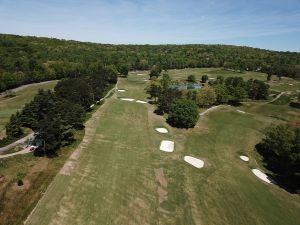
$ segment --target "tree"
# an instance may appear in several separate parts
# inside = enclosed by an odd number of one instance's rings
[[[188,82],[195,83],[196,81],[196,77],[193,75],[189,75],[187,79]]]
[[[204,86],[199,92],[196,97],[196,101],[197,105],[203,107],[207,107],[215,103],[216,101],[216,94],[214,88],[208,85]]]
[[[104,80],[110,82],[108,83],[115,84],[117,81],[118,77],[118,73],[117,69],[115,65],[110,65],[105,67],[104,68],[104,72],[103,76]]]
[[[49,90],[50,91],[39,90],[39,92],[38,93],[30,103],[26,104],[22,111],[20,115],[20,121],[22,125],[22,126],[31,128],[31,129],[35,130],[37,129],[39,125],[39,121],[43,120],[49,111],[51,109],[55,107],[55,104],[58,99],[56,95],[51,91]]]
[[[21,126],[21,124],[19,118],[20,115],[18,111],[17,113],[12,115],[10,119],[9,123],[6,124],[6,134],[8,138],[19,138],[23,133]]]
[[[162,89],[165,90],[169,89],[170,85],[171,85],[171,81],[172,81],[170,77],[166,72],[164,75],[163,73],[163,76],[160,82],[161,84]]]
[[[226,77],[225,84],[226,88],[228,91],[230,97],[229,99],[232,103],[236,104],[238,103],[247,96],[246,85],[242,77],[228,77],[227,79]]]
[[[41,140],[43,144],[36,149],[35,154],[38,155],[43,155],[44,153],[49,156],[56,155],[56,151],[58,150],[60,146],[62,146],[66,145],[70,143],[74,140],[74,132],[71,126],[64,126],[61,120],[62,119],[58,117],[54,117],[53,115],[49,115],[42,120],[40,122],[38,131],[36,137],[37,140]]]
[[[61,98],[64,98],[72,102],[81,105],[85,110],[89,109],[91,104],[93,104],[94,100],[94,95],[92,89],[84,79],[80,78],[75,78],[71,79],[64,79],[58,82],[59,83],[55,86],[55,90],[56,94]],[[109,82],[110,82],[108,78],[107,80]]]
[[[169,116],[168,115],[167,121],[169,124],[175,127],[182,128],[190,128],[194,127],[197,122],[199,115],[198,108],[194,101],[185,99],[180,99],[182,100],[178,100],[172,105]]]
[[[257,100],[263,99],[267,99],[267,98],[269,94],[269,85],[265,84],[263,81],[250,79],[251,80],[248,80],[246,84],[249,98]]]
[[[158,66],[154,65],[154,67],[153,65],[150,71],[150,75],[149,73],[150,77],[150,78],[156,76],[154,77],[158,77],[160,74],[162,70],[160,66]]]
[[[222,104],[227,103],[230,97],[227,89],[225,85],[219,84],[213,86],[216,94],[216,101],[218,104]]]
[[[126,78],[128,75],[129,69],[128,65],[124,64],[123,64],[119,66],[118,70],[120,73],[121,74],[125,76]]]
[[[208,79],[208,76],[207,75],[203,75],[201,78],[201,81],[202,83],[206,83]]]
[[[171,107],[174,102],[182,97],[182,93],[178,90],[177,89],[173,89],[169,88],[170,89],[163,90],[159,96],[158,99],[158,104],[157,113],[161,114],[166,113],[167,113],[170,111]]]
[[[276,178],[285,186],[294,190],[300,190],[300,128],[292,128],[287,125],[279,125],[270,127],[265,135],[265,138],[260,143],[256,145],[256,148],[263,157],[264,162],[265,162],[268,169],[272,171]]]
[[[157,82],[156,81],[152,81],[150,85],[147,87],[146,88],[146,93],[149,94],[151,99],[154,99],[154,101],[157,101],[157,99],[161,93],[162,89],[161,85]]]

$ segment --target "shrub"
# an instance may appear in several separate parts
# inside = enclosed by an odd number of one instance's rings
[[[195,83],[196,81],[196,79],[194,75],[189,75],[187,79],[188,82]]]
[[[23,183],[22,179],[19,179],[17,182],[18,187],[19,186],[23,186],[24,183]]]
[[[207,75],[203,75],[201,79],[202,84],[203,83],[206,83],[208,79],[208,76]]]

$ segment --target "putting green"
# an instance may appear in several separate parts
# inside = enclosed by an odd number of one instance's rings
[[[252,159],[258,158],[253,151],[254,145],[261,139],[263,130],[274,118],[268,118],[267,114],[261,115],[259,106],[251,107],[251,114],[242,114],[229,107],[221,107],[211,112],[199,120],[196,128],[189,130],[181,130],[172,128],[166,124],[163,117],[153,114],[154,106],[147,104],[135,104],[117,99],[122,97],[138,99],[145,99],[144,89],[146,84],[143,80],[146,76],[130,75],[128,79],[121,79],[118,84],[118,88],[127,89],[126,93],[116,93],[109,99],[95,112],[87,125],[84,147],[78,160],[74,162],[75,168],[70,176],[58,174],[28,219],[26,224],[36,225],[51,224],[90,224],[225,224],[237,225],[270,224],[299,224],[300,210],[300,198],[285,191],[274,185],[266,184],[260,180],[251,172],[251,168],[256,168],[260,166],[254,159],[245,164],[238,157],[244,153]],[[183,158],[186,154],[205,160],[205,166],[200,170],[185,163]],[[167,154],[158,150],[161,140],[175,140],[176,151]],[[169,133],[162,135],[154,130],[158,127],[166,127]]]

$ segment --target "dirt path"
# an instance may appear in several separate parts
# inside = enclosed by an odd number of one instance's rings
[[[8,145],[4,147],[1,147],[0,149],[0,153],[6,152],[7,151],[17,146],[17,145],[25,143],[28,139],[32,139],[34,137],[35,133],[33,133],[35,132],[31,133],[28,135],[20,139],[15,142]]]

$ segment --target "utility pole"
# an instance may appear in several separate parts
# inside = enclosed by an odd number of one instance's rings
[[[45,155],[45,140],[43,138],[44,146],[44,157]]]

